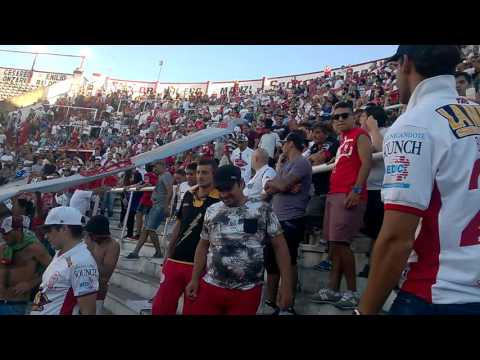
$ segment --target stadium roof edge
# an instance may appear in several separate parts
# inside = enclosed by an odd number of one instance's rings
[[[367,64],[385,60],[389,57],[379,59],[367,61],[357,64],[346,65],[331,69],[333,71],[341,70],[345,68],[361,66]],[[267,79],[277,79],[287,77],[294,77],[308,75],[322,72],[325,70],[321,70],[317,71],[297,74],[279,76],[271,77],[266,76]],[[259,79],[243,80],[230,80],[214,81],[210,81],[212,84],[229,83],[236,81],[241,82],[260,81],[264,78],[257,78]],[[156,81],[142,80],[128,80],[113,78],[108,77],[109,80],[127,82],[136,82],[151,83],[155,85]],[[158,82],[161,84],[204,84],[208,83],[208,79],[207,81],[185,82]]]

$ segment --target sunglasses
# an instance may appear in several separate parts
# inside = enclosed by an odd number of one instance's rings
[[[342,114],[337,114],[332,116],[332,120],[339,120],[341,118],[345,120],[346,119],[350,116],[350,113],[340,113]]]

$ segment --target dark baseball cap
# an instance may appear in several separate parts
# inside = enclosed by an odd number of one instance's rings
[[[109,226],[109,220],[105,216],[99,215],[95,215],[97,216],[94,216],[90,219],[85,227],[85,231],[92,234],[97,235],[110,235]]]
[[[384,62],[387,63],[396,61],[405,55],[406,55],[415,60],[436,61],[434,62],[447,63],[455,66],[461,62],[461,52],[459,47],[455,45],[400,45],[397,49],[396,53]]]
[[[285,138],[284,142],[287,142],[292,141],[297,148],[299,149],[303,149],[306,143],[306,139],[302,131],[300,131],[296,130],[298,131],[293,131],[289,133],[287,137]]]
[[[219,167],[216,173],[214,178],[215,186],[219,191],[229,191],[233,188],[234,184],[241,181],[241,172],[240,168],[233,165],[225,165],[220,167]]]

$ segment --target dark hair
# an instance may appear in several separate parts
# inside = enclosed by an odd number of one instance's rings
[[[342,101],[335,104],[334,109],[335,110],[339,108],[348,108],[353,114],[353,107],[351,102]]]
[[[56,224],[55,224],[47,226],[50,228],[56,229],[57,231],[61,229],[64,225],[65,226],[69,229],[71,233],[73,238],[79,239],[82,237],[83,233],[83,226],[81,225],[68,225]]]
[[[25,199],[19,198],[17,201],[20,207],[25,210],[25,215],[28,217],[33,217],[34,215],[34,206],[32,202]]]
[[[328,135],[331,134],[332,130],[330,126],[326,124],[318,123],[314,125],[312,129],[313,131],[317,130],[321,130],[324,134]]]
[[[213,174],[215,174],[218,168],[218,165],[216,161],[209,159],[202,159],[198,162],[198,166],[210,166],[212,170]]]
[[[273,121],[269,118],[267,119],[265,119],[264,124],[265,124],[265,128],[267,129],[271,129],[273,125]]]
[[[146,166],[145,164],[145,170],[148,172],[152,172],[153,170],[153,166],[154,168],[153,164],[147,164]]]
[[[366,116],[371,116],[378,122],[378,126],[381,127],[385,127],[386,123],[388,119],[388,116],[386,112],[383,107],[376,105],[372,106],[367,106],[364,111],[368,115]]]
[[[186,170],[190,170],[195,172],[197,168],[197,163],[195,162],[191,162],[193,163],[188,164],[186,168]]]
[[[185,170],[181,169],[179,169],[174,173],[182,176],[185,176],[186,175]]]
[[[303,151],[303,150],[308,143],[307,138],[306,140],[305,132],[302,130],[294,130],[286,137],[286,141],[292,141],[294,145],[299,151]]]
[[[466,80],[468,84],[470,84],[472,83],[472,79],[471,75],[465,72],[456,72],[455,74],[455,78],[460,77],[462,77],[463,76]]]
[[[461,53],[459,47],[455,45],[439,45],[431,47],[428,56],[409,56],[415,66],[416,72],[426,78],[429,78],[442,75],[454,75],[456,71],[456,67],[461,60]],[[399,57],[400,64],[403,64],[403,57]]]

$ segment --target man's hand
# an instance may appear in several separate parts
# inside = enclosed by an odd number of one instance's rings
[[[24,294],[27,293],[32,290],[33,286],[28,282],[20,282],[11,289],[11,290],[15,296],[19,296]]]
[[[294,185],[290,191],[291,193],[296,194],[300,192],[302,187],[301,185],[303,184],[300,183],[298,183]]]
[[[278,304],[277,304],[280,309],[284,310],[292,306],[293,302],[293,297],[292,290],[290,286],[281,286],[279,290],[279,297]]]
[[[272,187],[272,183],[271,181],[267,181],[264,187],[265,192],[269,195],[271,195],[275,193],[275,190],[273,186]]]
[[[345,208],[349,209],[354,207],[358,205],[360,202],[361,198],[360,194],[354,193],[353,191],[349,193],[345,200]]]
[[[192,279],[185,289],[185,292],[188,297],[193,300],[196,299],[198,291],[199,286],[199,282],[196,280],[194,280]]]

